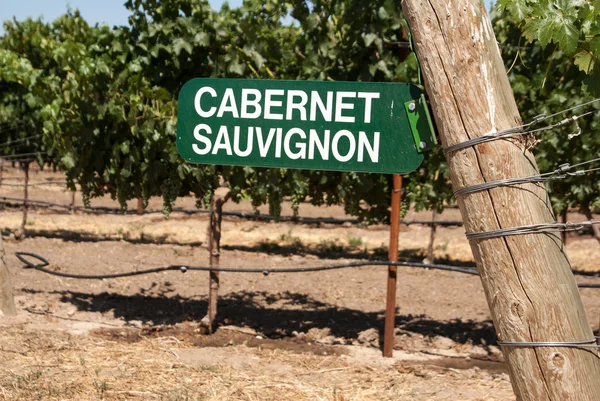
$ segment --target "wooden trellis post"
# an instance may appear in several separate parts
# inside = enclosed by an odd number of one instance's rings
[[[15,305],[12,285],[9,271],[4,259],[5,253],[2,238],[0,234],[0,312],[5,315],[12,316],[16,315],[16,309]]]
[[[208,240],[209,264],[212,267],[219,267],[221,231],[223,206],[231,198],[231,191],[228,190],[224,196],[219,196],[215,193],[211,198],[210,217],[207,236]],[[218,294],[220,286],[220,275],[218,271],[209,271],[209,289],[208,308],[207,315],[202,319],[201,324],[207,327],[208,331],[211,333],[215,330],[214,323],[217,315],[218,307]]]
[[[402,8],[411,28],[414,43],[442,143],[444,148],[482,135],[512,128],[522,123],[485,5],[479,0],[402,0]],[[470,241],[499,339],[505,342],[567,342],[590,341],[594,339],[560,236],[553,233],[536,233],[475,240]],[[503,347],[513,386],[518,400],[600,400],[600,360],[595,349],[560,347],[522,346]],[[555,221],[544,184],[525,184],[513,187],[499,187],[458,197],[458,202],[467,232],[481,232]],[[447,158],[454,189],[501,179],[538,175],[537,164],[522,139],[493,141],[449,153]]]

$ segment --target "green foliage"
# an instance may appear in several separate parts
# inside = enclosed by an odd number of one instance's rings
[[[596,0],[498,0],[499,11],[506,11],[521,30],[528,43],[538,40],[543,49],[553,44],[568,57],[573,57],[576,65],[589,76],[583,82],[584,87],[588,92],[599,95],[600,89],[600,2]]]
[[[129,59],[126,50],[132,47],[124,38],[132,38],[104,27],[89,27],[76,11],[65,15],[53,23],[49,29],[44,29],[42,22],[30,20],[5,24],[7,33],[2,39],[2,46],[22,52],[20,56],[35,60],[46,79],[59,83],[53,93],[48,92],[40,112],[33,116],[37,125],[42,126],[46,134],[45,141],[55,147],[61,156],[60,167],[65,171],[71,186],[77,181],[81,186],[86,204],[90,197],[111,194],[126,211],[126,200],[141,197],[146,204],[149,197],[159,195],[165,200],[165,214],[169,212],[176,196],[192,193],[199,197],[216,186],[213,166],[206,171],[197,171],[184,163],[177,155],[175,145],[176,101],[166,89],[155,85],[143,73],[141,58]],[[37,34],[23,35],[28,32],[43,32],[48,35],[39,40]],[[47,57],[39,57],[43,52]]]
[[[297,20],[302,33],[296,41],[294,66],[298,70],[294,79],[338,80],[351,81],[399,81],[416,83],[418,79],[416,58],[405,48],[396,48],[395,43],[407,41],[408,35],[403,19],[399,2],[388,0],[378,0],[371,2],[349,1],[296,1],[290,13]],[[315,205],[330,205],[343,202],[346,213],[357,216],[367,222],[389,221],[392,181],[390,176],[375,174],[343,173],[312,171],[304,173],[308,178],[307,195]],[[405,196],[406,203],[413,203],[417,209],[432,208],[441,209],[443,204],[453,200],[447,174],[439,173],[446,163],[440,149],[426,154],[422,168],[404,178]]]
[[[360,1],[296,0],[290,3],[277,0],[246,0],[240,8],[213,11],[206,0],[128,0],[129,25],[112,29],[105,26],[89,26],[77,11],[69,12],[50,24],[31,19],[4,22],[5,34],[0,40],[0,144],[43,132],[43,140],[27,140],[1,150],[3,154],[47,152],[38,162],[50,163],[64,170],[71,187],[80,184],[86,204],[92,197],[110,194],[126,211],[126,201],[141,197],[145,208],[151,196],[162,196],[167,216],[177,197],[194,195],[198,206],[208,206],[213,190],[222,184],[229,186],[234,201],[249,199],[255,208],[268,204],[270,214],[280,216],[282,199],[290,199],[295,215],[303,201],[325,206],[343,204],[346,212],[368,222],[388,221],[392,179],[387,175],[186,164],[178,155],[175,144],[178,91],[186,81],[194,77],[417,82],[416,58],[395,43],[408,40],[399,3],[391,0]],[[502,51],[508,66],[517,60],[509,75],[520,108],[526,121],[541,113],[551,113],[591,99],[580,92],[581,84],[591,92],[600,93],[600,22],[598,1],[536,0],[499,1],[499,6],[509,14],[493,21],[499,41],[509,46]],[[429,152],[421,168],[404,177],[403,213],[412,205],[416,209],[442,209],[444,205],[453,202],[447,166],[439,147]],[[600,142],[597,123],[592,119],[579,122],[582,134],[571,139],[549,133],[535,149],[541,169],[548,172],[564,162],[576,163],[593,158]],[[590,210],[600,206],[599,188],[588,185],[600,178],[597,174],[552,182],[549,190],[557,212],[571,206]],[[523,38],[532,45],[521,48]],[[292,25],[282,22],[292,17]]]
[[[213,77],[269,79],[307,79],[365,81],[417,81],[416,59],[404,49],[394,46],[407,38],[398,1],[379,0],[369,3],[352,0],[311,2],[300,0],[289,3],[277,0],[246,0],[240,8],[232,9],[226,5],[218,12],[213,11],[206,0],[129,0],[124,4],[130,13],[128,26],[111,29],[105,26],[89,26],[77,11],[69,12],[50,24],[35,20],[5,22],[5,34],[0,40],[0,49],[12,58],[10,62],[0,58],[0,66],[13,65],[0,75],[0,84],[20,85],[18,89],[2,87],[0,102],[0,122],[18,118],[44,132],[43,148],[56,156],[55,163],[64,170],[71,187],[80,184],[86,205],[92,197],[109,194],[118,201],[125,212],[127,200],[141,197],[145,206],[150,196],[162,196],[167,216],[176,197],[194,195],[198,206],[207,206],[214,189],[223,182],[232,190],[232,200],[250,199],[254,207],[268,205],[270,214],[279,217],[282,199],[289,197],[295,214],[304,200],[319,205],[344,204],[346,212],[369,222],[388,221],[391,186],[391,177],[385,175],[239,167],[189,165],[178,156],[175,139],[178,91],[187,80],[197,77]],[[440,207],[452,198],[441,152],[436,151],[427,156],[428,162],[422,169],[405,178],[406,197],[404,207],[412,202],[419,208]],[[20,69],[24,71],[18,84],[9,80]],[[294,23],[284,24],[283,19],[293,17]]]
[[[531,121],[536,115],[543,114],[548,115],[593,100],[590,96],[582,92],[581,85],[588,77],[580,65],[581,61],[571,57],[555,45],[544,46],[536,42],[525,48],[517,47],[521,35],[519,25],[509,17],[497,17],[494,22],[495,31],[499,41],[506,45],[503,49],[503,55],[507,68],[518,58],[508,75],[524,121]],[[600,147],[599,121],[592,115],[566,126],[540,135],[540,141],[532,148],[541,171],[546,172],[555,170],[563,163],[575,164],[596,158]],[[600,189],[596,183],[600,180],[599,172],[592,172],[582,176],[570,176],[563,179],[551,181],[547,186],[555,212],[559,213],[568,208],[577,208],[584,212],[596,209],[600,206]],[[567,116],[558,116],[554,122],[559,121]]]
[[[52,148],[44,145],[42,138],[38,134],[42,132],[42,127],[40,115],[45,104],[49,99],[48,94],[53,92],[58,88],[55,80],[44,78],[42,71],[33,67],[30,61],[9,50],[0,48],[0,106],[0,141],[3,145],[0,154],[14,156],[11,160],[19,160],[26,165],[31,160],[37,160],[41,167],[46,162],[52,162],[52,157],[40,153],[36,156],[17,156],[23,154],[33,154],[39,152],[47,152],[52,153]]]

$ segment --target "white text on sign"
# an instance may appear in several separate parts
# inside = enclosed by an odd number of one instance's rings
[[[326,161],[332,158],[339,162],[357,161],[362,163],[368,156],[371,163],[378,163],[379,155],[380,132],[375,132],[370,136],[364,131],[359,131],[357,135],[347,129],[338,130],[333,133],[327,129],[312,129],[292,128],[285,131],[281,128],[272,128],[264,132],[261,127],[246,127],[221,125],[213,142],[210,137],[215,134],[208,124],[197,124],[193,133],[195,140],[199,142],[192,145],[194,153],[201,155],[224,153],[229,156],[248,157],[256,148],[263,159],[274,149],[274,158],[281,158],[283,154],[291,160],[305,159],[310,160],[320,159]],[[316,121],[342,123],[354,123],[358,121],[366,124],[370,124],[374,100],[379,99],[379,92],[327,91],[323,97],[316,91],[269,89],[262,91],[250,88],[241,88],[241,101],[237,104],[233,89],[227,87],[223,93],[218,93],[213,87],[205,86],[197,91],[194,100],[194,106],[197,114],[203,118],[247,119]],[[355,102],[360,102],[359,108],[355,109]]]

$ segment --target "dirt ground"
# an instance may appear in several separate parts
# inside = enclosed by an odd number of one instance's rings
[[[205,247],[207,215],[175,213],[166,221],[159,212],[136,215],[94,215],[42,208],[30,209],[25,240],[16,241],[11,233],[18,229],[22,215],[18,207],[6,207],[0,215],[0,225],[5,235],[6,260],[11,273],[18,311],[17,318],[0,317],[0,400],[423,400],[514,400],[478,277],[416,268],[399,268],[394,358],[382,358],[380,349],[385,305],[386,267],[367,267],[298,274],[221,273],[218,332],[207,336],[196,324],[206,314],[208,275],[203,272],[168,272],[111,280],[79,280],[50,276],[24,266],[14,255],[16,251],[36,252],[50,260],[52,270],[83,274],[115,273],[171,265],[208,265],[208,255]],[[228,267],[280,268],[323,265],[386,257],[389,231],[385,226],[279,223],[224,217],[221,265]],[[463,265],[472,264],[472,256],[461,227],[438,228],[434,250],[437,261]],[[571,236],[566,247],[575,269],[595,275],[600,271],[600,245],[589,236]],[[401,226],[400,257],[421,261],[428,244],[430,228],[420,225]],[[29,198],[70,205],[71,194],[59,186],[33,186]],[[600,323],[600,290],[581,289],[582,297],[594,331]],[[300,216],[346,218],[341,208],[316,208],[302,204]],[[60,173],[33,173],[31,182],[61,181]],[[1,186],[0,196],[20,197],[22,188]],[[108,197],[91,201],[93,207],[117,207]],[[225,210],[251,212],[250,205],[227,203]],[[17,170],[4,173],[4,183],[17,183],[20,177]],[[448,209],[439,219],[454,220],[461,218],[457,210]],[[410,213],[406,220],[430,220],[429,213]],[[183,199],[177,207],[193,209],[193,199]],[[148,209],[160,210],[162,200],[153,198]],[[580,282],[599,282],[596,277],[577,277]]]

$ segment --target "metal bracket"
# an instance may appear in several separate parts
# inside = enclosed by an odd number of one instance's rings
[[[419,99],[410,101],[405,103],[405,107],[417,150],[420,153],[432,149],[437,143],[432,121],[424,95],[422,94]]]

